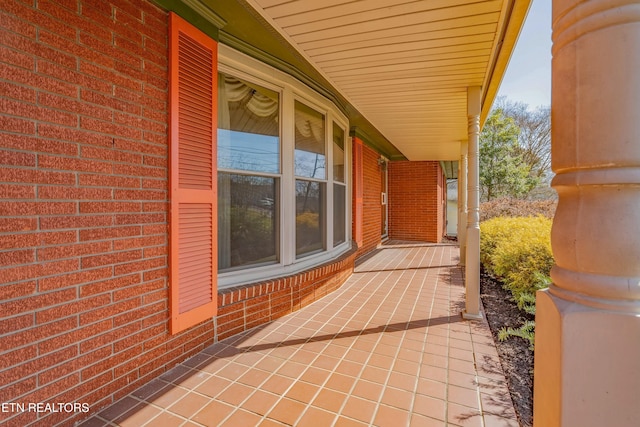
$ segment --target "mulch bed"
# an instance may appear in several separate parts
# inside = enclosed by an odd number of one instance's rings
[[[533,364],[534,360],[533,353],[529,348],[529,341],[517,337],[512,337],[505,341],[498,341],[497,332],[503,327],[518,327],[526,320],[533,320],[533,316],[519,310],[511,297],[511,293],[503,288],[500,282],[483,272],[481,276],[481,296],[486,316],[496,344],[497,349],[508,384],[515,410],[521,427],[531,427],[533,423]]]

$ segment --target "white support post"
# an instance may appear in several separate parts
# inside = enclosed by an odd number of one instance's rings
[[[467,180],[468,170],[467,166],[468,146],[467,141],[461,142],[458,181],[458,239],[460,254],[460,265],[464,266],[466,263],[466,243],[467,213]]]
[[[479,217],[479,135],[480,129],[479,124],[481,108],[481,87],[468,87],[468,113],[468,181],[467,186],[468,192],[467,199],[468,207],[466,241],[465,285],[466,289],[466,303],[463,315],[464,319],[482,319],[480,308],[480,240]]]

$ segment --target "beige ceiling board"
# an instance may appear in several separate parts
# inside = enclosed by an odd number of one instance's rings
[[[419,128],[410,122],[401,123],[397,123],[384,129],[390,135],[394,135],[400,138],[404,144],[409,144],[413,143],[406,138],[417,135],[430,134],[434,132],[442,136],[448,134],[456,129],[461,124],[467,121],[454,120],[450,120],[447,122],[441,123],[430,121],[432,122],[421,122]],[[440,130],[448,132],[436,132]],[[461,135],[459,132],[454,135]],[[463,140],[466,140],[466,136],[464,136]],[[427,141],[421,141],[421,143],[425,143]],[[399,135],[398,132],[402,132]]]
[[[406,25],[399,28],[378,29],[370,32],[358,32],[346,35],[335,35],[331,34],[328,38],[323,38],[305,42],[300,42],[300,46],[306,50],[314,53],[314,49],[349,46],[358,47],[365,47],[369,45],[381,44],[393,39],[399,39],[403,37],[415,37],[416,39],[435,38],[442,38],[446,32],[454,32],[461,29],[464,31],[483,31],[483,26],[489,25],[494,27],[494,32],[499,13],[489,13],[473,17],[466,17],[450,19],[444,21],[428,22],[412,25]],[[481,27],[474,30],[473,27]]]
[[[437,125],[445,125],[453,123],[456,124],[460,122],[460,117],[450,114],[443,114],[437,117],[425,116],[423,111],[415,111],[413,112],[406,112],[402,114],[402,117],[397,117],[393,124],[389,124],[388,127],[391,128],[395,126],[399,126],[408,123],[412,123],[416,120],[421,120],[420,126],[424,126],[428,124]]]
[[[410,125],[396,125],[384,131],[390,135],[390,136],[399,139],[403,146],[416,145],[422,145],[427,143],[429,139],[425,138],[418,144],[412,142],[411,139],[420,136],[430,135],[437,136],[441,138],[450,138],[462,141],[466,140],[466,136],[461,132],[456,131],[458,126],[467,122],[461,121],[460,122],[447,124],[441,124],[433,123],[429,125],[425,123],[426,128],[418,129]]]
[[[380,97],[381,93],[378,91],[374,91],[364,94],[359,97],[360,101],[370,100],[376,104],[385,106],[387,101],[406,100],[407,102],[434,99],[440,98],[444,101],[449,100],[454,101],[453,97],[461,102],[464,102],[466,108],[466,88],[454,87],[445,88],[447,87],[430,88],[419,92],[412,88],[406,87],[392,92],[393,97],[389,98],[387,95],[382,103]]]
[[[434,160],[451,161],[459,159],[459,152],[460,148],[459,143],[452,142],[448,144],[440,144],[427,147],[423,146],[416,148],[409,148],[404,153],[408,160],[423,160],[422,155],[425,151],[428,156],[428,160]]]
[[[446,87],[456,88],[462,86],[467,87],[481,85],[482,78],[471,78],[467,76],[462,76],[458,79],[451,79],[439,78],[424,79],[424,81],[405,79],[396,82],[383,85],[367,84],[356,86],[355,85],[345,86],[345,90],[351,95],[355,97],[359,95],[367,94],[374,90],[380,97],[384,97],[395,94],[399,90],[403,90],[409,88],[414,91],[419,91],[424,89],[428,89],[430,85],[437,84]]]
[[[437,146],[440,142],[453,141],[459,142],[458,134],[450,132],[450,129],[436,129],[432,132],[409,133],[399,132],[391,134],[394,138],[407,138],[411,139],[418,137],[422,139],[421,144],[415,144],[405,141],[403,148],[403,154],[407,155],[405,150],[411,147],[417,148],[418,147],[430,147]],[[416,160],[415,158],[410,160]]]
[[[424,142],[420,144],[406,144],[403,148],[403,153],[409,160],[417,160],[424,159],[424,157],[418,157],[420,150],[438,151],[448,151],[453,147],[457,146],[459,151],[460,144],[460,140],[449,134],[445,135],[440,133],[428,133],[420,136],[424,139]],[[438,160],[442,160],[444,159],[441,154]],[[458,151],[457,155],[452,158],[456,158],[460,155]],[[446,147],[440,147],[440,144],[444,145]]]
[[[396,77],[392,79],[382,78],[375,76],[371,76],[360,79],[335,79],[336,82],[347,90],[357,93],[358,89],[371,89],[374,85],[379,86],[383,86],[388,89],[402,89],[404,85],[414,90],[418,90],[422,88],[427,88],[432,85],[441,83],[445,84],[449,84],[453,82],[460,83],[467,83],[471,85],[476,85],[482,82],[483,74],[481,70],[474,73],[469,72],[467,73],[459,72],[454,75],[405,76],[404,73],[391,73],[388,75]]]
[[[437,110],[442,116],[454,115],[458,118],[460,114],[466,114],[466,108],[455,105],[447,104],[438,106],[435,108],[428,104],[413,104],[415,105],[398,107],[393,105],[385,106],[376,106],[368,109],[371,117],[377,116],[383,114],[388,114],[390,110],[395,115],[410,115],[415,114],[420,117],[425,117],[426,114]]]
[[[475,68],[479,68],[483,72],[486,70],[487,64],[486,58],[479,56],[468,57],[430,61],[418,61],[410,63],[400,63],[384,65],[379,65],[372,69],[361,67],[333,71],[332,75],[336,81],[340,78],[351,77],[362,78],[368,76],[377,76],[379,80],[387,78],[387,73],[397,72],[399,70],[406,72],[416,73],[416,75],[425,75],[446,74],[460,70],[467,70]]]
[[[403,144],[403,152],[405,147],[428,145],[429,142],[436,143],[442,140],[450,140],[463,141],[467,138],[455,129],[462,123],[453,123],[448,125],[442,125],[438,127],[434,124],[421,129],[414,129],[410,125],[400,126],[396,126],[390,129],[384,129],[391,137],[396,138]],[[412,142],[418,138],[422,139],[420,144]]]
[[[372,10],[410,3],[405,0],[353,0],[349,1],[339,0],[325,0],[321,1],[315,0],[311,0],[279,1],[275,2],[267,0],[259,2],[272,17],[277,18],[281,18],[294,15],[311,15],[321,13],[329,14],[338,11],[342,13],[357,13],[357,11]],[[442,4],[442,0],[438,0],[438,4]],[[271,5],[266,6],[267,2]]]
[[[459,156],[460,143],[452,140],[447,143],[441,143],[442,139],[438,138],[436,143],[431,144],[427,143],[424,143],[420,145],[406,146],[404,153],[409,160],[420,160],[423,151],[429,151],[430,156],[433,156],[433,160],[457,159]]]
[[[411,107],[415,105],[431,105],[437,107],[446,103],[457,105],[461,102],[466,104],[466,94],[458,90],[448,90],[444,89],[424,91],[417,93],[410,88],[405,88],[405,91],[399,91],[395,97],[389,97],[383,104],[376,100],[376,94],[370,94],[371,101],[381,107],[386,107],[393,106],[398,108],[407,107]],[[360,99],[366,99],[365,97]]]
[[[449,150],[451,147],[448,146],[460,146],[460,140],[452,138],[448,140],[442,133],[438,132],[428,134],[435,136],[432,138],[427,136],[424,141],[420,144],[406,144],[404,148],[407,150],[412,150],[415,156],[416,150],[423,148],[428,148],[432,150],[437,149],[442,142],[449,147],[444,147],[444,150]]]
[[[387,97],[385,98],[386,102],[382,103],[376,100],[372,98],[366,99],[361,99],[361,106],[366,106],[372,113],[379,111],[399,111],[404,107],[399,106],[403,101],[415,103],[414,105],[419,106],[423,109],[432,111],[437,110],[439,111],[441,107],[448,107],[453,106],[459,108],[466,113],[466,99],[457,102],[453,102],[449,100],[439,101],[438,100],[429,98],[429,96],[422,96],[418,97],[414,96],[395,97],[391,98]]]
[[[445,21],[456,17],[473,16],[499,11],[502,5],[502,0],[474,1],[429,0],[431,1],[406,1],[392,7],[366,7],[388,3],[384,1],[365,1],[354,3],[346,3],[342,6],[320,9],[306,13],[298,14],[283,18],[273,18],[291,37],[298,38],[300,43],[316,39],[333,37],[357,33],[377,31],[388,28],[396,28],[428,22]],[[354,6],[363,5],[359,10]]]
[[[491,40],[486,42],[454,45],[449,45],[417,52],[415,51],[394,51],[392,46],[386,52],[375,55],[360,55],[359,52],[354,51],[352,56],[347,58],[332,59],[315,62],[328,72],[334,67],[339,68],[342,66],[360,66],[372,63],[382,65],[395,62],[404,63],[415,61],[418,54],[421,60],[437,59],[438,55],[449,55],[455,57],[462,57],[466,55],[470,55],[479,50],[487,52],[487,58],[491,50],[492,44]]]
[[[344,50],[358,50],[378,46],[386,46],[407,43],[412,43],[427,40],[435,40],[479,34],[495,34],[496,26],[495,22],[482,25],[476,25],[464,27],[450,27],[442,28],[437,31],[400,34],[385,36],[380,33],[397,33],[398,28],[390,30],[371,33],[359,33],[352,36],[336,37],[320,40],[310,43],[303,43],[302,45],[311,56],[320,55],[329,52]],[[351,39],[355,41],[347,42],[346,39]]]
[[[491,43],[495,37],[490,34],[472,34],[446,39],[423,40],[392,45],[381,45],[355,50],[342,49],[323,54],[308,55],[319,63],[327,61],[344,59],[352,57],[373,57],[390,53],[391,52],[408,52],[416,58],[420,55],[427,54],[430,50],[459,45],[468,45],[476,43],[488,42]]]
[[[458,160],[460,143],[467,139],[467,88],[474,86],[489,88],[488,100],[492,100],[531,0],[245,0],[252,7],[336,88],[362,117],[369,122],[409,160]]]
[[[400,52],[394,55],[383,55],[364,57],[354,57],[347,60],[333,61],[322,62],[325,72],[330,73],[354,69],[361,69],[363,65],[374,64],[377,68],[388,65],[407,64],[411,64],[415,63],[415,55],[411,53]],[[487,47],[483,49],[476,46],[470,47],[468,46],[458,49],[447,48],[448,52],[438,51],[440,52],[427,52],[419,57],[423,63],[429,63],[433,61],[468,58],[480,58],[486,60],[490,52],[490,43],[486,43]]]

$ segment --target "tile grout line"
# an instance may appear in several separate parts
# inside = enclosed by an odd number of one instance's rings
[[[475,393],[478,405],[478,409],[481,415],[480,420],[481,427],[485,427],[484,413],[482,410],[482,403],[480,393],[480,385],[478,373],[478,365],[477,361],[475,348],[474,343],[474,335],[472,327],[472,323],[470,323],[474,321],[466,320],[466,326],[468,330],[471,344],[471,352],[473,357],[474,369]],[[453,285],[454,277],[450,277],[450,281]],[[450,276],[453,276],[453,272],[450,272]]]
[[[334,427],[344,408],[345,408],[348,397],[352,396],[353,391],[355,387],[357,380],[361,378],[362,370],[367,366],[369,361],[374,354],[370,352],[368,357],[363,363],[363,367],[356,378],[356,382],[352,386],[347,394],[347,398],[343,403],[336,413],[337,417],[333,423]],[[393,264],[395,259],[404,254],[399,250],[394,257],[390,257],[386,263],[387,266]],[[395,284],[397,283],[402,276],[402,272],[401,271],[391,287],[390,285],[386,295],[388,296],[394,289]],[[391,278],[394,274],[399,272],[396,268],[392,270],[386,271],[388,279]],[[376,315],[378,311],[378,310],[372,312],[366,324],[371,324]],[[382,337],[382,333],[379,333],[377,339],[373,348],[379,344]],[[384,285],[388,286],[388,283],[385,283],[385,281],[381,281],[376,290],[380,289]],[[367,299],[367,301],[371,300],[377,294],[373,291]],[[384,391],[384,384],[383,388],[379,397],[378,398],[379,401]],[[376,308],[379,310],[381,303],[377,303]],[[358,312],[366,306],[363,304]],[[381,271],[376,271],[376,277],[380,272]],[[361,293],[364,289],[363,287],[359,293]],[[385,271],[384,268],[380,270]],[[352,343],[351,348],[354,343]]]
[[[414,387],[414,393],[413,400],[410,407],[410,416],[414,414],[415,396],[416,396],[420,378],[420,375],[423,369],[424,363],[424,355],[426,351],[427,342],[427,338],[429,335],[429,320],[425,328],[425,333],[424,340],[421,347],[421,356],[420,363]],[[433,308],[435,301],[435,295],[439,282],[436,276],[436,282],[433,289],[433,296],[431,296],[431,303],[428,312],[428,318],[431,319],[432,317]],[[426,282],[430,276],[431,270],[426,272],[426,273],[421,284],[420,289],[420,293],[422,294],[425,288]],[[435,256],[435,251],[433,251],[429,264],[429,266],[433,265],[433,260]]]
[[[430,334],[431,321],[435,309],[442,310],[437,303],[439,290],[445,285],[441,276],[443,270],[443,259],[449,258],[449,265],[455,251],[453,246],[440,251],[430,247],[399,247],[387,249],[395,253],[391,257],[383,258],[375,256],[360,265],[375,271],[354,271],[352,276],[328,301],[318,300],[306,307],[323,302],[314,312],[304,314],[309,318],[303,318],[300,311],[291,314],[275,327],[257,338],[257,342],[247,347],[245,351],[239,350],[241,343],[253,336],[248,329],[242,336],[233,337],[229,343],[219,342],[209,347],[222,344],[222,348],[212,354],[206,352],[207,359],[195,365],[184,365],[190,358],[177,365],[184,367],[185,371],[169,382],[158,377],[164,384],[161,389],[168,386],[185,390],[187,394],[193,393],[208,399],[207,403],[190,416],[193,417],[213,401],[236,407],[219,424],[227,423],[231,417],[241,411],[246,411],[259,416],[262,421],[266,420],[282,422],[267,415],[284,399],[286,394],[299,382],[317,385],[300,379],[311,368],[333,341],[329,339],[313,358],[295,378],[285,375],[292,381],[263,415],[243,408],[244,404],[260,390],[265,383],[276,376],[279,369],[294,359],[296,354],[302,355],[305,344],[313,343],[318,334],[335,337],[352,329],[358,332],[338,358],[338,363],[330,369],[317,368],[328,373],[309,401],[303,402],[292,399],[305,405],[294,423],[298,423],[311,407],[322,409],[311,404],[325,387],[331,376],[335,374],[345,375],[356,379],[351,385],[341,406],[337,411],[325,410],[334,414],[333,426],[337,423],[345,408],[347,401],[352,395],[359,381],[375,382],[373,380],[363,379],[362,375],[374,353],[373,349],[382,344],[387,332],[402,332],[399,343],[392,358],[391,366],[387,370],[385,380],[374,383],[383,385],[376,402],[364,396],[362,398],[373,402],[376,406],[370,418],[370,425],[374,422],[381,406],[391,406],[381,402],[393,372],[404,341],[409,339],[407,326],[397,330],[388,328],[394,321],[407,323],[412,322],[422,296],[428,294],[431,299],[427,317],[429,320],[425,329],[417,375],[413,385],[413,397],[408,410],[400,409],[407,412],[410,421],[414,412],[415,400],[421,372],[425,369],[424,356],[428,347],[427,338]],[[241,365],[249,372],[253,370],[269,374],[257,386],[238,382],[239,377],[234,380],[216,374],[233,363]],[[364,336],[363,331],[377,323],[382,323],[381,332],[376,332],[377,337],[366,359],[361,362],[346,358],[351,351],[365,351],[355,347],[358,339]],[[182,421],[181,426],[187,423],[202,424],[171,411],[170,408],[187,396],[182,396],[165,409],[147,400],[157,392],[142,399],[130,393],[124,397],[130,396],[136,402],[129,411],[141,404],[148,405],[160,411],[142,425],[148,426],[164,413],[174,416]],[[448,323],[446,330],[446,344],[445,417],[444,426],[456,424],[449,422],[450,365],[452,330]],[[234,384],[239,384],[253,389],[240,403],[234,405],[217,398]],[[476,386],[475,390],[481,415],[481,426],[485,425],[479,381],[478,362],[474,344],[474,334],[468,321],[464,328],[469,331],[471,342]],[[231,382],[217,392],[215,398],[195,390],[211,378],[223,378]],[[348,318],[340,318],[342,325],[337,325],[328,319],[323,321],[315,318],[331,310],[331,306],[343,296],[349,297],[332,316],[351,313]],[[302,333],[304,341],[299,344],[291,344],[293,351],[287,355],[272,355],[273,351],[287,346],[278,344],[277,339],[283,340],[280,334],[289,335],[293,339]],[[250,352],[252,347],[263,345],[270,338],[275,346],[264,353],[262,349],[254,351],[261,356],[250,364],[239,362],[243,355]],[[449,283],[446,288],[447,308],[446,312],[449,318],[453,317],[452,297],[454,293],[454,272],[451,268],[446,275]],[[358,373],[354,376],[335,371],[345,361],[361,364]],[[256,366],[268,357],[273,357],[282,360],[277,369],[267,370]],[[192,377],[206,373],[206,377],[189,387],[173,382]],[[213,358],[214,361],[224,359],[224,365],[210,372],[200,369]],[[118,426],[116,422],[102,417],[96,413],[96,418],[110,426]],[[372,303],[375,307],[366,320],[360,315],[371,308],[366,305]],[[381,309],[387,300],[395,304],[392,311]],[[237,351],[229,357],[215,355],[225,352],[228,348]],[[431,269],[437,254],[441,260],[437,268]],[[406,308],[403,302],[414,299],[411,308]],[[267,327],[257,326],[256,334],[265,331]],[[405,319],[397,320],[396,316],[406,311]],[[316,322],[323,323],[322,327],[313,332]],[[376,280],[380,280],[374,289],[367,288]],[[357,311],[349,312],[352,305],[358,305]],[[429,258],[428,267],[424,270],[423,263]],[[386,294],[381,296],[379,292],[387,287]],[[396,263],[395,269],[385,269]],[[276,392],[264,391],[277,397]],[[398,288],[402,289],[402,294],[397,296]],[[337,332],[332,332],[336,326],[340,326]],[[429,283],[435,274],[434,284]],[[325,327],[329,332],[321,334]],[[387,283],[389,279],[393,280],[393,284]],[[354,322],[357,326],[348,326]],[[459,300],[457,293],[454,299]]]
[[[318,353],[315,358],[311,361],[307,367],[291,384],[287,389],[283,391],[279,398],[271,405],[269,409],[264,411],[265,413],[264,415],[255,413],[259,415],[263,421],[267,419],[274,420],[267,415],[284,399],[286,394],[295,384],[302,375],[312,366],[314,361],[322,354]],[[221,420],[220,424],[224,424],[246,401],[256,394],[257,390],[264,384],[276,375],[276,372],[269,372],[270,375],[263,380],[258,387],[255,387],[255,390],[251,393],[239,404],[235,410],[231,412],[228,416]],[[348,291],[349,289],[344,286],[340,287],[342,292],[336,295],[329,301],[324,301],[322,306],[326,307],[330,305],[329,303],[333,302]],[[277,331],[281,327],[286,324],[289,320],[299,317],[298,312],[293,312],[294,316],[292,316],[288,319],[284,321],[276,328],[264,337],[261,339],[266,339],[270,335]],[[325,380],[322,385],[319,386],[317,391],[314,395],[311,401],[313,401],[322,389],[329,379],[330,374]],[[303,325],[309,323],[307,321],[296,328],[293,332],[288,333],[291,334],[297,331],[303,327]],[[297,350],[286,358],[285,362],[291,359],[295,353],[301,350],[297,348]],[[262,360],[271,354],[271,352],[266,353],[260,360]],[[305,307],[305,308],[320,302],[323,300],[319,300]],[[340,331],[334,334],[334,337],[340,333],[341,333],[344,328],[344,326]],[[301,413],[299,418],[303,416],[307,409],[306,409]],[[355,298],[356,294],[351,297],[347,303]],[[311,337],[305,341],[310,342],[313,337]],[[221,393],[228,388],[231,384],[220,392]],[[259,342],[253,346],[260,345],[260,342]],[[253,364],[253,368],[259,361]],[[307,407],[308,408],[311,402],[308,402]],[[373,280],[372,277],[369,281]],[[318,312],[321,313],[322,309]],[[279,346],[273,347],[278,348]],[[376,276],[379,274],[377,272]],[[349,283],[349,288],[351,285]]]
[[[370,420],[370,425],[374,422],[377,414],[382,403],[381,401],[390,378],[393,371],[393,364],[388,372],[375,410]],[[412,275],[405,288],[403,295],[406,295],[407,289],[411,287],[412,280],[416,275],[418,270],[412,270]],[[399,354],[401,346],[398,346],[394,358],[394,366]],[[398,304],[400,304],[402,300],[401,297],[394,310],[394,314],[398,309]],[[414,302],[412,310],[412,315],[418,300],[417,298]],[[400,276],[401,277],[407,271],[404,268]],[[412,410],[408,411],[409,423],[410,421],[411,411]],[[406,335],[406,328],[403,333],[403,340]],[[427,250],[422,256],[422,260],[426,256]],[[414,387],[414,394],[417,385],[417,381]],[[418,254],[421,252],[418,250],[414,251]],[[415,255],[413,259],[411,260],[415,259]]]
[[[311,403],[325,386],[329,380],[331,374],[335,373],[335,366],[324,381],[318,388],[318,389],[311,400],[312,401],[307,403],[306,407],[300,414],[296,421],[298,423],[304,414],[305,414],[309,407],[312,407]],[[348,292],[356,284],[352,283],[349,283],[346,288],[345,285],[342,286],[343,290],[340,294],[334,296],[331,301],[327,301],[326,306],[330,305],[329,303],[333,302]],[[277,404],[284,399],[285,394],[294,386],[297,380],[296,378],[292,383],[282,394],[278,400],[274,404],[269,411],[272,411]],[[361,291],[357,291],[346,303],[344,303],[340,306],[342,307],[340,311],[358,296],[360,295]],[[318,354],[302,373],[297,377],[300,378],[312,366],[314,361],[322,354],[318,352]],[[348,319],[344,322],[345,324],[338,332],[333,335],[334,337],[338,335],[344,331],[347,327]],[[381,272],[376,272],[374,276],[366,281],[368,283],[372,282],[375,278],[381,275]],[[379,284],[376,289],[378,289],[383,286],[385,280],[381,280]],[[262,416],[262,420],[269,419],[273,420],[268,417],[268,412]],[[370,293],[372,294],[366,299],[369,300],[375,296],[375,293]],[[350,320],[358,313],[357,312],[351,315]],[[347,348],[350,349],[353,347],[353,343]],[[341,361],[344,360],[344,354],[340,359]],[[305,342],[308,342],[313,338],[311,337]],[[270,377],[265,380],[265,383],[271,376],[275,375],[273,373]],[[303,326],[299,326],[296,330],[298,330]],[[339,416],[339,412],[334,415]],[[309,322],[307,320],[303,325]],[[356,273],[359,274],[367,274],[365,273]],[[289,357],[292,357],[294,353]],[[334,424],[336,421],[334,419]],[[354,271],[354,275],[356,274]]]
[[[447,330],[447,348],[446,371],[445,394],[445,411],[444,418],[445,416],[444,425],[446,427],[449,425],[449,402],[450,382],[449,373],[450,369],[449,365],[450,359],[450,348],[449,344],[451,332],[450,327]],[[448,313],[451,317],[451,302],[452,304],[451,288],[452,284],[450,283],[448,287],[448,307],[449,305]],[[451,256],[448,257],[451,259]]]

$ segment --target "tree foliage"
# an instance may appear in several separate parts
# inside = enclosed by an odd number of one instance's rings
[[[480,196],[483,201],[488,201],[500,197],[523,198],[539,183],[540,179],[531,173],[531,166],[524,161],[523,154],[518,143],[518,137],[520,130],[513,118],[507,117],[501,107],[493,110],[486,122],[480,135],[479,147],[480,179]]]
[[[519,150],[521,151],[523,161],[530,166],[532,175],[544,179],[550,174],[551,168],[551,122],[550,107],[538,107],[534,110],[530,110],[527,104],[520,102],[511,102],[504,98],[500,98],[497,103],[503,110],[505,115],[513,119],[519,130],[518,139]]]
[[[552,175],[551,168],[551,124],[550,107],[538,107],[532,110],[526,103],[509,101],[504,97],[499,97],[496,102],[495,106],[481,133],[481,168],[488,165],[491,169],[481,169],[481,197],[486,201],[501,197],[537,199],[545,199],[556,198],[549,186]]]

